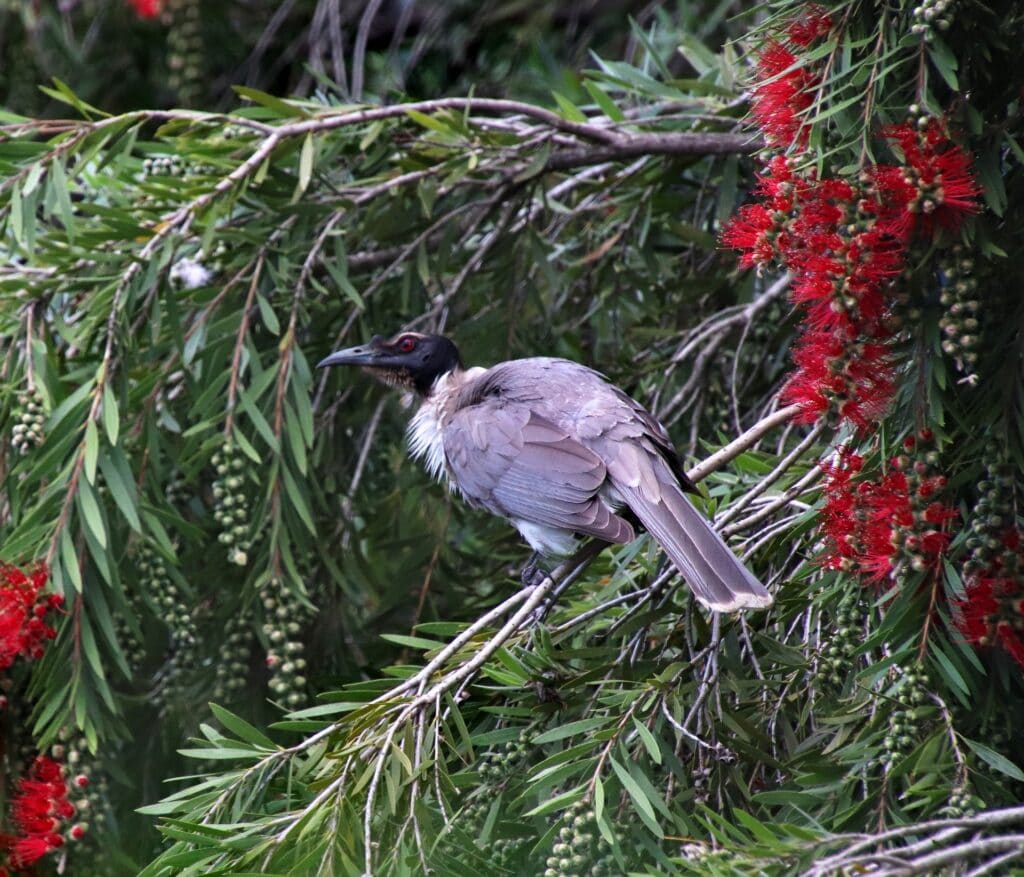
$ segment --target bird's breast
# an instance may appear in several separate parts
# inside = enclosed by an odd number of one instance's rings
[[[442,407],[434,398],[428,398],[422,404],[409,423],[407,437],[410,454],[414,459],[422,459],[424,465],[430,475],[438,481],[447,476],[443,440]]]

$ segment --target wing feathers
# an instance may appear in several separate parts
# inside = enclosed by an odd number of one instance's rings
[[[457,411],[444,430],[445,454],[460,490],[471,503],[508,518],[590,535],[621,544],[635,538],[632,526],[609,509],[598,496],[608,474],[601,458],[554,424],[527,408],[500,405],[485,398],[470,408]]]

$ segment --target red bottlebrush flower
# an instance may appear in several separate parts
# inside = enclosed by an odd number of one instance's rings
[[[996,624],[996,631],[999,642],[1002,646],[1019,665],[1024,667],[1024,640],[1021,635],[1009,621],[1002,620]]]
[[[785,391],[789,399],[802,405],[807,421],[829,411],[865,430],[885,411],[895,387],[895,372],[887,345],[888,283],[903,268],[904,244],[886,231],[888,211],[870,192],[841,179],[818,179],[812,174],[797,179],[786,161],[774,161],[770,173],[760,178],[757,190],[767,203],[744,206],[723,237],[723,242],[742,251],[741,263],[748,266],[777,260],[793,274],[791,299],[806,309],[805,328],[792,353],[797,368]]]
[[[39,756],[34,760],[25,776],[18,781],[15,792],[11,799],[11,822],[19,833],[6,844],[10,850],[10,862],[17,868],[26,868],[64,843],[60,833],[64,820],[74,815],[76,809],[67,799],[68,790],[63,778],[63,770],[59,764],[46,756]]]
[[[1024,579],[1019,571],[1022,567],[1020,530],[1011,526],[1000,537],[1006,551],[1016,556],[1014,563],[1007,563],[1006,554],[1000,553],[991,559],[983,570],[968,576],[964,595],[954,606],[954,621],[967,642],[980,647],[1001,647],[1024,669]]]
[[[861,470],[863,459],[846,448],[842,448],[834,462],[821,462],[821,467],[825,473],[824,491],[826,500],[821,516],[823,533],[828,541],[824,557],[824,565],[831,569],[851,569],[859,552],[860,511],[854,478]]]
[[[129,4],[133,9],[139,18],[148,19],[156,18],[161,13],[161,0],[128,0]]]
[[[811,422],[830,410],[862,429],[866,429],[879,418],[891,399],[895,384],[893,365],[887,345],[875,343],[852,343],[830,330],[806,331],[798,340],[792,354],[797,367],[783,388],[782,397],[787,402],[799,404],[802,408],[801,421]]]
[[[25,868],[33,864],[51,851],[63,845],[63,839],[56,832],[43,835],[32,835],[15,839],[11,845],[11,852],[10,857],[12,865],[17,868]]]
[[[831,16],[825,8],[816,4],[808,4],[802,11],[800,18],[792,22],[787,26],[786,31],[789,41],[793,44],[800,47],[806,47],[821,37],[827,35],[833,26],[833,21]]]
[[[752,90],[751,111],[769,146],[785,148],[795,145],[806,145],[808,132],[802,116],[810,108],[818,81],[814,74],[798,65],[798,57],[779,42],[768,42],[760,53],[757,63],[757,83]]]
[[[741,258],[741,264],[745,267],[751,267],[755,265],[765,265],[773,261],[777,255],[775,240],[779,232],[779,226],[772,211],[760,204],[748,204],[741,208],[725,227],[722,234],[722,241],[726,246],[745,251]]]
[[[862,462],[859,457],[841,455],[838,464],[822,464],[826,474],[824,485],[825,504],[822,514],[822,529],[826,539],[824,566],[864,576],[870,581],[876,581],[889,576],[906,566],[919,571],[934,570],[949,543],[949,534],[926,522],[922,523],[916,516],[910,481],[904,470],[893,467],[876,481],[858,480]],[[952,508],[936,502],[933,516],[943,523],[956,513]]]
[[[994,644],[995,620],[998,616],[1000,605],[996,598],[990,580],[978,579],[966,587],[965,598],[957,604],[958,614],[957,625],[969,643],[977,645],[990,645]]]
[[[43,619],[53,604],[53,597],[43,598],[40,593],[48,578],[48,572],[42,564],[26,573],[14,566],[0,565],[0,670],[6,669],[19,657],[36,658],[42,655],[44,643],[56,635],[55,630],[47,625]]]
[[[979,209],[977,198],[981,191],[971,172],[971,157],[950,140],[939,120],[933,119],[922,129],[906,124],[890,126],[883,130],[883,136],[897,144],[903,155],[904,164],[900,167],[880,166],[873,169],[872,174],[879,192],[894,213],[889,221],[892,232],[906,237],[918,230],[930,235],[937,224],[955,233],[965,216]]]
[[[978,646],[1002,646],[1020,666],[1024,668],[1024,641],[1016,628],[1023,620],[1019,610],[1020,596],[1020,586],[1016,580],[1008,577],[996,577],[978,576],[969,580],[964,597],[956,606],[957,611],[956,624],[967,641]]]

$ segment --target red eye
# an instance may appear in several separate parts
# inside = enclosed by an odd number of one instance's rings
[[[401,352],[408,353],[413,351],[416,346],[416,339],[407,335],[398,341],[398,347]]]

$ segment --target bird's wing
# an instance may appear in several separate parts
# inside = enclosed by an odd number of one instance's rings
[[[614,514],[597,496],[605,482],[606,468],[600,457],[526,404],[491,394],[477,395],[470,404],[457,409],[444,428],[443,439],[446,461],[461,492],[470,503],[511,519],[591,535],[611,542],[624,543],[635,538],[631,524]]]

